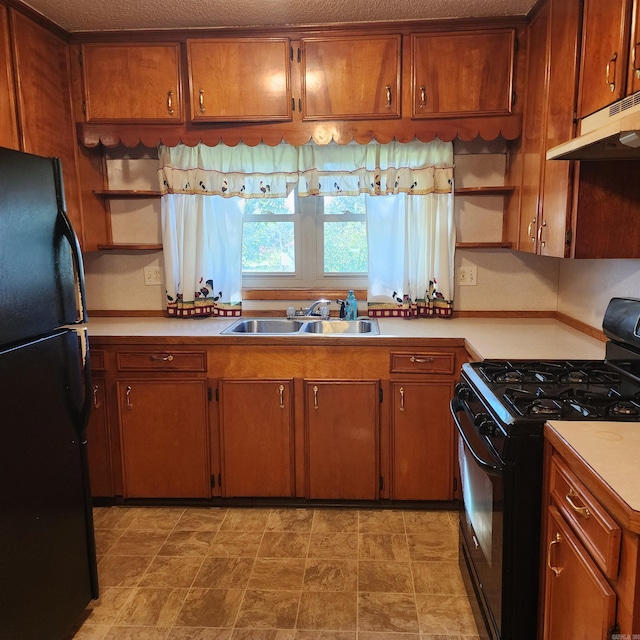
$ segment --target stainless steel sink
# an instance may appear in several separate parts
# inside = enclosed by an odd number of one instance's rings
[[[304,323],[296,320],[271,318],[267,319],[243,319],[239,320],[220,333],[225,334],[267,334],[271,335],[276,334],[290,334],[299,332]]]
[[[361,319],[355,321],[337,320],[315,321],[305,323],[303,330],[305,333],[331,335],[340,334],[356,334],[379,335],[377,320],[373,319]]]
[[[300,320],[296,319],[274,318],[256,318],[254,319],[240,319],[222,331],[222,335],[283,335],[328,336],[345,335],[354,336],[359,335],[366,336],[379,335],[377,319],[361,319],[357,321],[309,319]]]

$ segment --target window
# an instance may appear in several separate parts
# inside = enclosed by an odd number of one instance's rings
[[[257,288],[308,287],[313,288],[332,287],[366,288],[368,264],[365,204],[364,196],[326,196],[298,198],[295,190],[287,198],[243,199],[244,213],[243,244],[243,286]]]

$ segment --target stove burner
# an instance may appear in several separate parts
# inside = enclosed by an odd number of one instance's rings
[[[577,370],[578,371],[571,371],[561,375],[559,379],[562,384],[581,384],[585,383],[589,381],[589,377],[586,372]]]
[[[634,406],[632,403],[623,401],[616,402],[609,407],[609,414],[615,416],[632,416],[639,415],[638,407]]]
[[[538,400],[533,403],[526,408],[526,414],[539,415],[556,415],[561,407],[558,404],[552,401],[548,401]]]
[[[517,383],[522,382],[524,377],[522,373],[518,371],[513,370],[509,371],[505,371],[504,373],[500,373],[496,374],[493,378],[494,382]]]

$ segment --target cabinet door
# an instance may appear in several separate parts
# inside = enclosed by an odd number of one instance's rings
[[[391,387],[392,434],[393,442],[392,458],[393,470],[393,498],[397,500],[452,500],[453,429],[449,407],[449,401],[453,394],[453,384],[449,382],[392,382]]]
[[[626,92],[627,96],[640,90],[640,0],[634,0],[632,14],[632,29],[630,43],[628,73]]]
[[[195,121],[290,121],[292,114],[290,80],[290,46],[287,38],[187,40],[191,112],[191,119]]]
[[[301,73],[303,109],[303,120],[352,119],[374,119],[400,117],[400,35],[372,36],[301,38]]]
[[[207,386],[205,380],[151,380],[118,381],[119,420],[120,424],[125,497],[174,498],[200,498],[211,497],[207,431]]]
[[[547,549],[545,586],[544,639],[549,640],[557,640],[561,638],[585,638],[606,640],[615,621],[616,595],[609,584],[559,513],[554,507],[550,507],[546,541]]]
[[[580,69],[580,92],[578,110],[578,117],[582,118],[612,103],[625,95],[625,83],[627,75],[627,51],[629,35],[631,0],[612,0],[605,2],[601,0],[585,0],[584,5],[582,43],[582,55]]]
[[[511,113],[515,34],[513,29],[454,33],[412,34],[412,118],[422,118],[447,116],[494,115]]]
[[[223,380],[220,384],[220,411],[222,463],[222,492],[225,497],[291,497],[294,493],[293,408],[293,385],[291,380]]]
[[[19,12],[11,9],[10,13],[17,93],[21,141],[21,149],[26,152],[47,157],[57,157],[61,159],[67,210],[76,231],[82,242],[82,213],[76,159],[76,137],[72,114],[69,80],[68,47],[65,41]]]
[[[6,7],[0,5],[0,73],[2,77],[0,84],[0,146],[17,150],[19,149],[15,103],[14,79]]]
[[[306,436],[308,499],[352,499],[373,500],[377,498],[379,477],[378,428],[379,381],[346,381],[306,380],[305,385]]]
[[[82,49],[86,116],[87,122],[127,121],[183,122],[180,72],[180,47],[178,43],[155,44],[83,44]]]
[[[110,446],[108,426],[108,414],[105,389],[105,379],[94,376],[92,389],[93,403],[87,430],[87,445],[91,493],[93,497],[110,497],[114,496],[111,466]]]

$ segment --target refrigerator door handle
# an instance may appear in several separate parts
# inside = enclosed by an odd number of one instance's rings
[[[53,158],[57,197],[58,201],[58,216],[59,220],[62,224],[62,233],[67,240],[70,246],[76,275],[77,287],[78,324],[87,322],[86,301],[83,261],[79,241],[66,212],[66,206],[64,196],[61,165],[59,158]]]
[[[86,327],[75,329],[80,345],[83,372],[84,388],[84,395],[79,417],[79,432],[84,439],[89,417],[92,407],[93,395],[90,362],[90,353],[88,345],[88,332]]]

